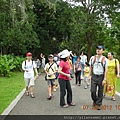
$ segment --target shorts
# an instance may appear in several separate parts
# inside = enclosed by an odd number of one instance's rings
[[[54,86],[55,84],[55,79],[48,79],[47,81],[48,85]]]
[[[33,77],[29,78],[24,78],[26,86],[34,86],[35,85],[34,82],[35,78]]]
[[[84,82],[88,82],[88,77],[86,76],[84,76]]]

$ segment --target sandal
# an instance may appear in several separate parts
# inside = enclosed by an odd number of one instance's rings
[[[112,102],[113,101],[117,100],[115,98],[111,98]]]
[[[29,96],[29,92],[26,92],[25,95],[28,96]]]
[[[72,102],[68,105],[73,106],[75,106],[75,104],[76,103]]]
[[[31,98],[35,98],[34,94],[31,94]]]
[[[60,107],[64,108],[68,108],[69,107],[68,104],[66,104]]]
[[[51,100],[52,96],[50,96],[46,98],[49,100]]]

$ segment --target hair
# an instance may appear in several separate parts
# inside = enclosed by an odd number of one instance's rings
[[[114,53],[113,52],[109,52],[107,53],[112,53],[110,54],[114,56]]]
[[[90,66],[88,62],[86,62],[84,63],[88,66]]]
[[[78,57],[76,58],[81,60],[81,57]]]
[[[61,60],[66,61],[68,60],[65,58],[60,58],[60,62]]]
[[[37,57],[34,57],[34,60],[37,60]]]

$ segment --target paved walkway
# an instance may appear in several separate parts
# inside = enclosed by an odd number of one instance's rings
[[[71,80],[71,82],[73,93],[73,100],[76,104],[76,106],[71,106],[68,108],[62,108],[59,106],[59,102],[60,92],[58,87],[58,89],[55,93],[54,91],[54,98],[51,100],[47,100],[47,98],[48,94],[46,81],[44,79],[44,73],[41,73],[40,77],[36,80],[35,84],[35,96],[37,96],[33,99],[28,96],[26,96],[24,95],[14,108],[9,115],[119,115],[120,113],[120,97],[116,95],[116,97],[115,95],[116,101],[111,101],[109,97],[104,98],[103,102],[104,110],[93,110],[91,104],[92,106],[92,102],[90,94],[90,89],[84,89],[84,83],[83,81],[81,86],[79,86],[75,85],[75,79]]]

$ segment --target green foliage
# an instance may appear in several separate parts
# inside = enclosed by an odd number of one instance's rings
[[[5,76],[3,77],[8,76],[10,77],[11,76],[11,72],[14,71],[21,71],[22,70],[21,67],[22,62],[24,59],[25,58],[15,57],[11,55],[2,55],[4,56],[0,56],[0,76]]]

